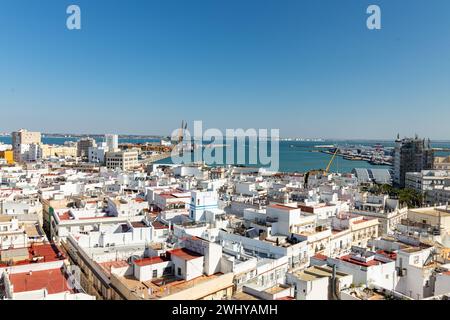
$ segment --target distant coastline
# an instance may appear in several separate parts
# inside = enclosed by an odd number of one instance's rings
[[[371,143],[394,143],[396,139],[385,139],[363,138],[358,139],[352,138],[312,138],[290,137],[284,137],[279,139],[280,141],[287,142],[329,142],[342,143],[349,142],[356,143],[360,142]],[[100,140],[104,138],[104,134],[82,134],[60,133],[42,133],[42,137],[49,138],[78,139],[83,138],[89,137]],[[166,139],[169,137],[166,135],[147,135],[125,134],[119,134],[119,139],[124,140],[143,140],[150,139],[148,140],[161,139]],[[438,143],[450,143],[450,140],[446,139],[431,139],[431,142]],[[11,133],[3,132],[2,134],[0,131],[0,137],[11,137]]]
[[[75,134],[53,133],[42,133],[42,138],[49,138],[72,139],[77,139],[90,137],[96,139],[103,139],[105,135],[103,134]],[[142,140],[147,139],[151,140],[156,139],[162,139],[167,138],[167,136],[161,135],[138,135],[118,134],[119,139],[129,139]],[[0,137],[11,137],[11,133],[0,133]]]

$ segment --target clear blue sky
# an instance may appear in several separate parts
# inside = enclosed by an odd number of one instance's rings
[[[0,7],[0,132],[8,132],[22,127],[45,132],[156,134],[169,134],[183,120],[203,120],[206,127],[230,128],[280,128],[282,136],[348,138],[394,138],[399,131],[402,136],[417,134],[435,139],[450,139],[450,1],[446,0],[340,0],[70,0],[44,0],[40,1],[2,0]],[[366,7],[371,4],[379,4],[382,10],[382,31],[369,31],[366,27]],[[82,31],[66,30],[66,9],[69,4],[78,4],[82,11]]]

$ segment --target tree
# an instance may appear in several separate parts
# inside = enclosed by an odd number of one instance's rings
[[[367,189],[366,190],[374,194],[379,195],[386,194],[390,197],[399,200],[400,205],[405,205],[411,208],[415,208],[419,207],[423,205],[424,198],[423,194],[412,189],[399,189],[387,184],[381,185],[374,185]]]
[[[422,206],[423,202],[423,194],[412,189],[401,189],[400,191],[399,189],[398,197],[400,204],[402,204],[406,205],[410,208],[416,208]]]

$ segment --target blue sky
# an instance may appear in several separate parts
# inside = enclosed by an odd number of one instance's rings
[[[156,134],[169,134],[183,120],[204,120],[204,127],[231,128],[280,128],[282,136],[338,138],[394,138],[398,132],[403,136],[417,134],[435,139],[450,139],[450,0],[399,0],[391,1],[369,0],[140,0],[44,0],[40,1],[2,0],[0,6],[0,132],[7,132],[23,127],[44,132]],[[382,10],[382,31],[369,31],[366,27],[366,8],[371,4],[378,4]],[[80,5],[82,13],[82,31],[66,30],[66,7],[71,4]]]

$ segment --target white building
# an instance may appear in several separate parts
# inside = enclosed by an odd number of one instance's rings
[[[115,152],[119,150],[118,139],[118,135],[114,134],[106,134],[105,136],[106,146],[109,152]]]
[[[414,299],[422,299],[433,295],[430,278],[431,278],[434,268],[429,265],[429,259],[434,247],[407,247],[398,251],[396,264],[398,272],[398,281],[396,285],[395,290]]]
[[[135,168],[139,165],[138,160],[138,151],[119,151],[117,152],[107,152],[105,158],[106,156],[106,167],[109,169],[119,169],[125,171]]]
[[[239,253],[240,252],[246,253],[248,255],[262,258],[279,259],[277,258],[287,257],[288,261],[288,268],[298,268],[305,266],[309,263],[309,258],[307,244],[306,242],[290,243],[282,240],[281,239],[277,245],[276,241],[253,239],[237,234],[226,232],[220,229],[219,234],[219,238],[220,244],[224,247]]]
[[[215,210],[218,209],[218,196],[217,192],[211,191],[203,191],[195,190],[191,192],[191,200],[189,208],[189,217],[197,222],[203,221],[207,220],[206,219],[205,211]]]
[[[392,234],[396,229],[397,225],[401,223],[401,220],[406,218],[408,210],[407,207],[400,207],[398,199],[392,199],[387,195],[373,195],[365,193],[356,193],[355,200],[354,209],[351,210],[352,214],[368,217],[377,218],[380,224],[379,227],[379,235],[385,235]]]
[[[450,271],[445,271],[436,275],[435,288],[434,295],[438,295],[449,294],[450,292]]]
[[[3,283],[3,287],[0,293],[8,300],[93,300],[96,298],[86,294],[82,289],[76,271],[69,264],[67,260],[59,249],[55,246],[48,244],[34,245],[30,247],[22,249],[5,250],[0,252],[2,256],[14,257],[12,264],[5,267],[0,267],[0,277]]]
[[[204,167],[200,165],[196,165],[192,164],[193,165],[184,165],[176,166],[173,170],[174,175],[180,177],[185,177],[189,176],[190,177],[194,177],[198,179],[207,179],[208,177],[208,172],[202,168]]]
[[[440,189],[450,186],[450,172],[443,170],[423,170],[419,172],[407,172],[405,175],[405,187],[411,189],[418,191],[416,192],[424,193],[428,191],[432,191],[434,189]]]
[[[23,248],[28,246],[28,239],[27,234],[25,230],[22,226],[19,226],[19,221],[11,216],[0,216],[0,249],[3,250],[11,248]]]
[[[39,146],[41,143],[41,132],[30,132],[24,129],[12,133],[12,141],[14,156],[14,160],[18,162],[23,162],[36,161],[42,157],[42,155]]]
[[[353,275],[340,272],[335,272],[334,277],[332,268],[325,266],[312,266],[307,269],[286,274],[286,282],[294,287],[294,296],[296,300],[337,300],[340,296],[340,291],[351,286],[353,279]]]
[[[333,258],[328,258],[326,263],[330,266],[335,265],[338,271],[353,275],[353,283],[357,286],[365,285],[370,286],[374,285],[391,290],[394,288],[397,281],[396,268],[396,262],[388,257],[384,255],[358,248],[354,248],[354,251],[348,255],[341,257],[337,259]]]
[[[106,210],[109,216],[126,216],[130,217],[133,216],[144,215],[144,210],[149,208],[148,202],[144,200],[139,198],[123,197],[118,197],[116,198],[107,198],[107,208]]]
[[[99,145],[91,147],[88,147],[88,161],[91,163],[95,163],[102,164],[102,166],[105,162],[105,156],[109,149],[106,144],[107,143],[100,143]]]

